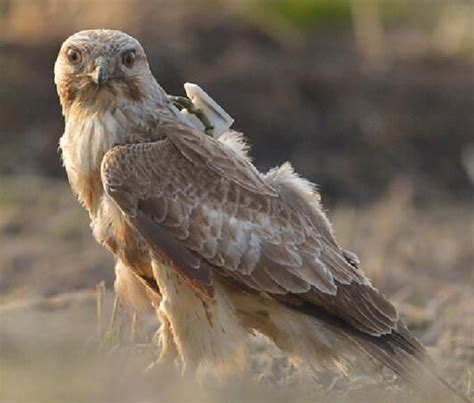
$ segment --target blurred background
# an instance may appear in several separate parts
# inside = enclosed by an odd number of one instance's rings
[[[289,160],[299,173],[317,183],[340,244],[361,256],[363,269],[395,304],[410,327],[430,349],[442,372],[465,393],[473,394],[474,350],[474,2],[465,0],[233,0],[166,1],[162,0],[0,0],[0,401],[136,401],[160,397],[161,401],[219,401],[230,396],[227,388],[180,394],[155,379],[148,383],[131,375],[138,372],[116,364],[125,360],[122,354],[106,359],[91,353],[91,344],[97,343],[96,284],[105,280],[104,316],[110,312],[113,259],[92,240],[86,215],[71,194],[57,149],[64,124],[53,81],[53,64],[62,41],[78,29],[113,28],[128,32],[143,43],[154,75],[169,94],[184,95],[183,82],[199,83],[235,120],[234,128],[244,132],[250,142],[255,163],[262,171]],[[271,379],[279,381],[278,395],[283,401],[291,389],[284,375],[276,375],[285,359],[275,358],[257,343],[255,356]],[[233,386],[231,395],[235,401],[255,399],[254,389]],[[398,388],[389,398],[386,390],[373,392],[373,400],[401,398]],[[275,399],[275,389],[259,391],[259,401]],[[333,399],[344,399],[344,393],[362,385],[341,386]],[[115,384],[124,372],[131,381]],[[302,401],[309,392],[298,389]],[[144,331],[143,343],[151,339]]]

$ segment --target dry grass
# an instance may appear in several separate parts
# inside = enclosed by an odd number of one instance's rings
[[[262,339],[256,338],[253,348],[253,374],[218,383],[208,379],[202,383],[194,379],[181,379],[174,368],[145,369],[158,353],[151,339],[157,325],[152,317],[141,322],[135,343],[130,344],[130,323],[124,321],[120,346],[103,348],[97,333],[105,334],[112,304],[112,292],[98,288],[100,299],[99,331],[97,322],[96,283],[105,278],[109,291],[112,278],[112,260],[92,240],[86,218],[70,193],[66,183],[31,177],[1,177],[2,197],[0,201],[0,236],[2,247],[0,259],[0,400],[5,402],[128,401],[211,401],[414,401],[416,396],[397,384],[385,385],[368,378],[356,378],[353,383],[339,380],[328,393],[329,375],[316,382],[294,371],[283,357]],[[385,198],[371,207],[359,208],[340,206],[330,212],[340,243],[359,254],[367,273],[397,306],[410,327],[430,349],[442,372],[455,385],[472,396],[472,373],[474,366],[474,338],[473,261],[474,218],[468,206],[454,205],[416,209],[412,207],[410,186],[398,183]]]
[[[437,203],[415,208],[413,200],[435,200],[440,195],[450,200],[453,192],[465,200],[472,189],[460,163],[461,150],[466,164],[472,131],[473,80],[472,67],[473,42],[468,22],[472,6],[462,1],[433,4],[429,13],[424,2],[413,2],[431,22],[427,27],[409,10],[415,27],[391,30],[384,26],[383,47],[389,54],[389,69],[368,75],[360,69],[350,34],[318,32],[303,37],[280,18],[258,17],[252,4],[265,2],[232,0],[198,2],[122,0],[115,6],[95,0],[0,0],[0,121],[0,173],[63,174],[57,156],[57,140],[63,127],[51,77],[53,61],[61,40],[75,30],[97,26],[120,28],[138,37],[145,45],[151,64],[169,93],[181,93],[183,80],[198,81],[235,116],[244,132],[252,133],[253,152],[262,168],[290,158],[301,172],[322,182],[325,195],[366,202],[380,195],[396,175],[410,176],[418,184],[416,193],[407,183],[397,183],[377,204],[360,207],[338,205],[329,212],[341,245],[359,254],[365,271],[395,304],[410,327],[429,348],[442,373],[461,390],[474,397],[474,216],[471,204]],[[123,318],[121,338],[108,338],[107,327],[112,305],[113,259],[93,241],[86,215],[73,198],[66,182],[31,176],[0,176],[0,401],[16,402],[261,401],[359,401],[390,402],[415,400],[415,395],[397,384],[382,384],[368,377],[333,383],[329,374],[316,381],[294,372],[285,359],[262,339],[254,340],[253,374],[221,383],[181,378],[172,367],[143,371],[158,353],[151,339],[157,325],[154,318],[140,321],[136,343],[131,343],[129,323]],[[409,2],[400,2],[405,13]]]

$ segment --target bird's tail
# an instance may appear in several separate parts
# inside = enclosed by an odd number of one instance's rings
[[[472,402],[469,398],[455,388],[438,373],[433,363],[428,356],[423,346],[408,330],[400,320],[397,330],[389,334],[375,338],[358,333],[348,335],[350,339],[354,342],[367,354],[373,359],[382,363],[404,379],[428,397],[433,398],[438,401],[444,401],[450,397],[451,399],[455,396],[465,402]],[[428,385],[432,386],[428,391],[426,387]]]

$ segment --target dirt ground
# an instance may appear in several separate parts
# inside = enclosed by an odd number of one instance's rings
[[[103,346],[113,302],[113,258],[93,241],[86,214],[72,197],[56,147],[64,126],[53,80],[53,65],[61,42],[76,30],[93,27],[115,27],[136,36],[145,47],[153,73],[168,93],[182,95],[185,81],[201,84],[236,120],[235,127],[248,135],[257,168],[265,170],[289,159],[299,173],[319,184],[340,245],[357,253],[368,276],[393,302],[412,331],[426,344],[441,373],[456,387],[474,399],[474,40],[472,29],[472,7],[466,1],[404,2],[379,1],[390,6],[382,19],[381,43],[384,55],[377,65],[370,64],[354,33],[350,5],[346,0],[277,1],[281,14],[272,13],[263,0],[205,0],[201,1],[123,0],[114,2],[91,0],[0,0],[0,402],[8,402],[300,402],[385,402],[426,401],[392,379],[387,383],[360,373],[351,381],[324,374],[313,380],[295,368],[260,336],[253,341],[252,373],[218,382],[212,379],[182,379],[173,368],[147,368],[159,352],[151,339],[159,326],[154,317],[141,318],[136,341],[131,343],[130,324],[125,315],[120,347]],[[104,280],[106,289],[100,314],[96,286]],[[443,401],[432,395],[429,402]],[[304,5],[303,12],[291,5]],[[306,22],[321,24],[307,28]]]
[[[6,402],[49,402],[174,401],[178,402],[265,401],[388,401],[419,401],[408,389],[397,384],[388,385],[372,378],[354,376],[354,381],[340,380],[327,392],[333,376],[325,373],[319,380],[312,380],[291,368],[287,360],[261,338],[254,338],[252,372],[241,378],[218,383],[208,380],[203,383],[192,379],[181,379],[173,368],[145,370],[158,352],[151,339],[158,326],[153,317],[143,319],[135,344],[130,345],[126,320],[121,347],[112,351],[100,349],[95,285],[104,280],[107,288],[101,317],[103,332],[107,329],[112,303],[113,263],[111,257],[93,241],[85,214],[72,196],[64,181],[25,176],[1,178],[3,191],[0,203],[0,243],[2,247],[0,258],[0,400]],[[382,200],[365,208],[336,205],[329,213],[340,243],[360,255],[365,271],[394,303],[409,326],[429,349],[441,372],[458,388],[473,397],[474,341],[473,247],[474,219],[470,205],[450,205],[420,210],[413,207],[411,187],[406,183],[396,183]]]

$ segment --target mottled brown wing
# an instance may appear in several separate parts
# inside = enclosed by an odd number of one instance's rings
[[[335,242],[329,224],[320,208],[315,195],[299,186],[297,177],[287,172],[273,171],[263,177],[245,157],[218,141],[178,125],[167,127],[165,139],[159,142],[116,146],[107,153],[102,164],[102,178],[107,193],[118,205],[131,223],[155,251],[163,251],[177,261],[183,273],[195,283],[205,282],[208,288],[212,288],[212,275],[217,273],[261,292],[265,292],[290,304],[308,304],[319,307],[361,331],[371,335],[389,334],[396,326],[398,319],[395,309],[378,291],[373,288],[358,267]]]
[[[273,196],[277,196],[275,190],[266,182],[261,177],[258,171],[252,163],[246,159],[242,158],[231,149],[227,147],[223,147],[221,143],[207,136],[197,135],[199,133],[184,126],[168,123],[162,125],[160,128],[165,134],[167,138],[180,152],[183,157],[185,157],[192,166],[205,168],[215,173],[219,176],[223,176],[243,188],[262,195]]]

